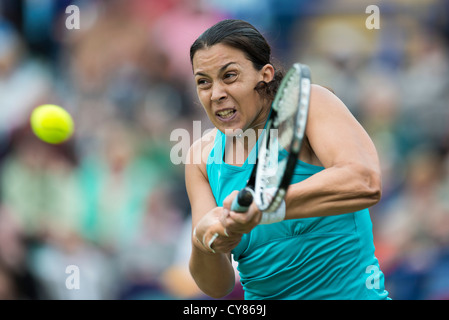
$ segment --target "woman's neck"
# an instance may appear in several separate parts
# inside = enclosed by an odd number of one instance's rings
[[[238,166],[242,166],[262,133],[271,110],[271,103],[269,106],[261,109],[260,113],[256,116],[254,120],[245,130],[240,132],[240,134],[232,135],[228,135],[226,138],[226,144],[225,148],[224,161],[229,164]]]

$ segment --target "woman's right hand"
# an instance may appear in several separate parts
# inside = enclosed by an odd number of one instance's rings
[[[204,253],[212,254],[219,253],[228,253],[237,246],[240,241],[243,234],[237,233],[228,233],[220,221],[223,211],[223,207],[216,207],[203,216],[199,222],[198,222],[193,231],[193,244]]]

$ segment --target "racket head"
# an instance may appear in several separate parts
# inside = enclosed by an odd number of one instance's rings
[[[311,76],[310,69],[304,64],[295,63],[288,71],[282,81],[272,105],[272,111],[262,138],[258,158],[258,162],[254,191],[254,199],[259,209],[265,212],[272,212],[278,209],[288,189],[301,148],[305,134],[310,100],[311,82]]]

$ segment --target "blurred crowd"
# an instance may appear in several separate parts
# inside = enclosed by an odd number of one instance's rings
[[[170,133],[180,127],[192,132],[193,121],[201,121],[203,131],[211,126],[196,97],[188,52],[190,45],[207,27],[224,18],[246,19],[261,30],[272,46],[274,58],[284,67],[297,60],[310,65],[314,82],[332,88],[370,134],[379,152],[383,179],[383,198],[371,211],[377,257],[386,276],[386,287],[393,299],[449,299],[449,100],[449,1],[378,1],[318,0],[246,0],[163,0],[0,0],[0,299],[207,299],[197,288],[188,272],[190,241],[190,208],[185,190],[183,166],[171,163],[170,152],[176,141],[171,140]],[[60,105],[72,114],[76,128],[74,137],[62,145],[49,145],[37,139],[31,131],[28,118],[34,107],[48,103]],[[380,29],[370,30],[365,26],[365,7],[376,3],[380,9]],[[80,29],[68,29],[65,23],[70,14],[65,8],[75,4],[80,10]],[[76,266],[79,271],[79,288],[68,288],[66,280],[73,275],[68,266]],[[239,299],[243,295],[238,284],[228,298]]]

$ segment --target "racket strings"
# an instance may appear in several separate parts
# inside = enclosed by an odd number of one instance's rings
[[[260,199],[263,205],[270,203],[274,197],[282,178],[282,174],[285,170],[287,156],[284,160],[279,158],[279,154],[284,150],[288,152],[294,134],[297,110],[299,102],[300,90],[300,77],[298,73],[294,72],[289,75],[285,85],[281,89],[279,99],[272,105],[276,112],[276,117],[273,124],[274,129],[270,132],[265,151],[267,153],[261,158],[263,159],[261,164],[263,168],[259,177],[259,189]]]
[[[300,93],[300,79],[299,75],[295,73],[288,80],[287,85],[283,89],[282,95],[277,105],[278,121],[282,122],[292,118],[291,117],[296,111],[298,105]]]
[[[296,118],[295,116],[297,108],[298,108],[300,92],[300,78],[298,73],[292,73],[288,80],[286,85],[282,91],[282,95],[279,100],[275,107],[277,112],[278,141],[279,147],[287,150],[288,152],[289,145],[292,139],[294,132]]]
[[[292,69],[289,70],[282,82],[272,106],[273,110],[272,119],[267,123],[268,134],[264,137],[259,155],[258,161],[259,161],[255,183],[255,197],[257,205],[263,210],[275,210],[283,198],[283,193],[286,189],[285,184],[281,189],[281,184],[289,183],[285,177],[291,177],[293,168],[291,159],[296,159],[299,153],[302,139],[304,135],[304,131],[307,120],[307,114],[310,90],[310,76],[304,68],[299,65],[295,65]]]

